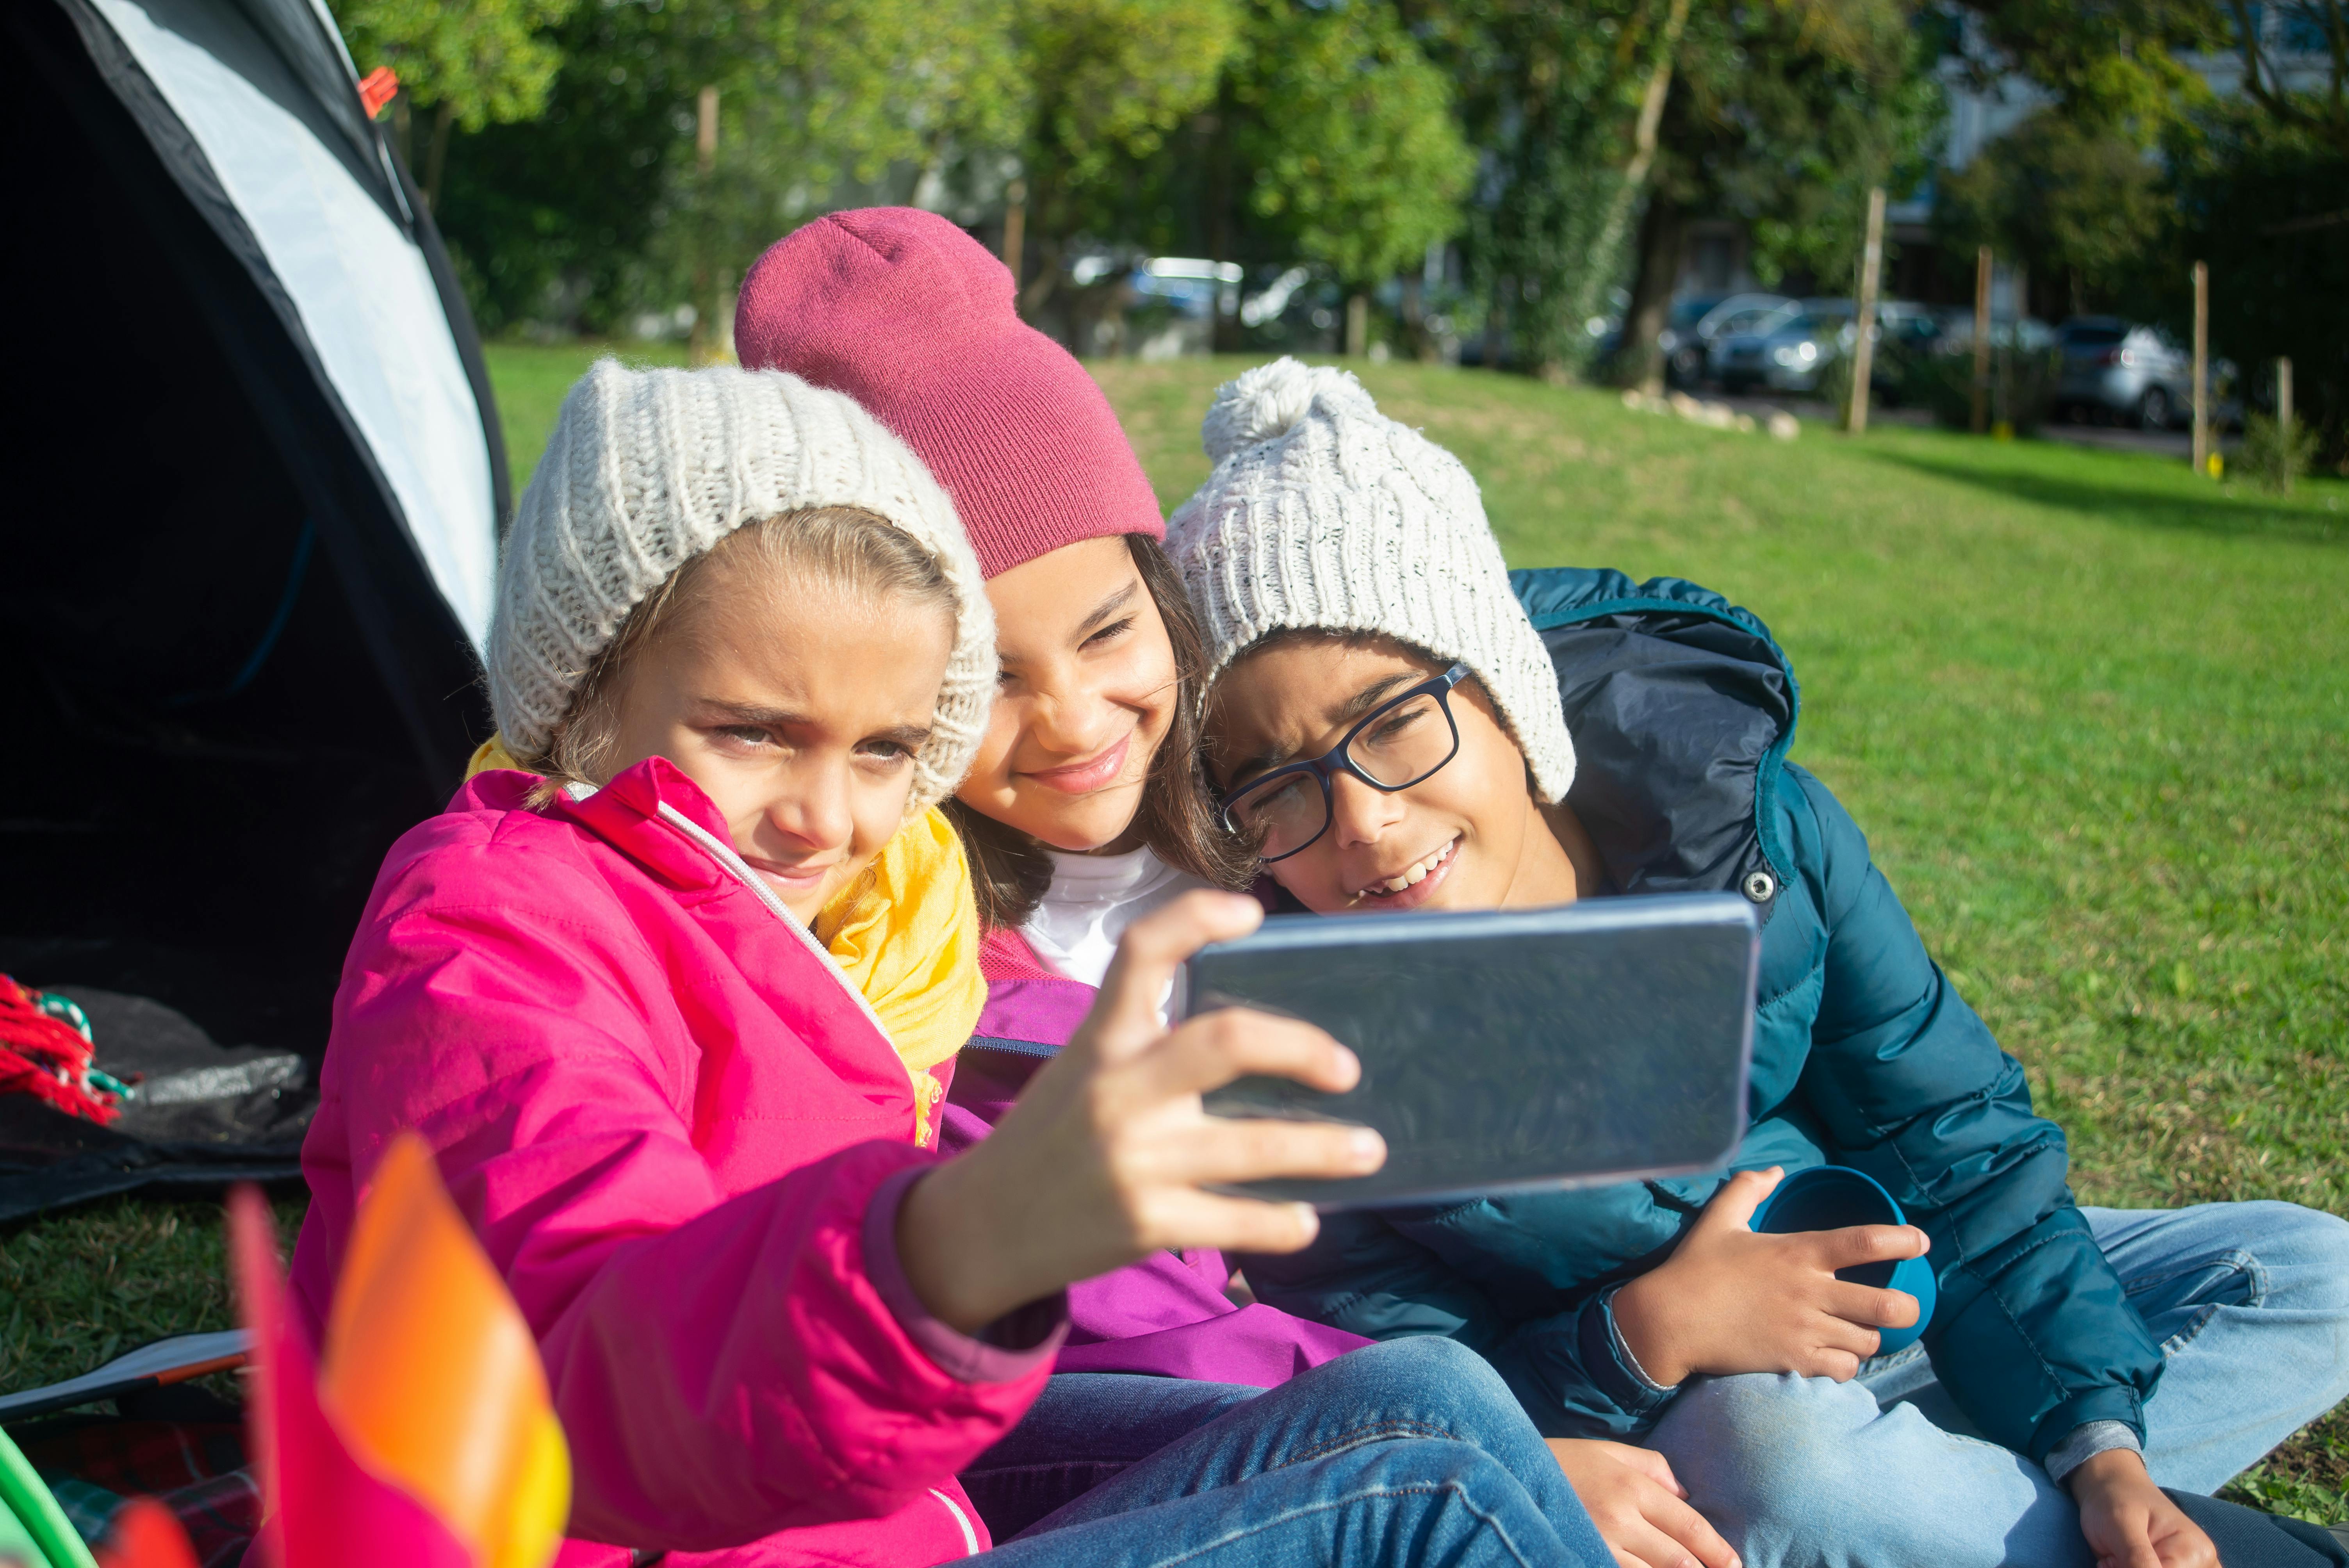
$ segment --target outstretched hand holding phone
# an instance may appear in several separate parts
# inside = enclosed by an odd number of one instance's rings
[[[1651,1379],[1670,1387],[1696,1374],[1789,1373],[1848,1381],[1878,1346],[1881,1327],[1905,1327],[1917,1322],[1919,1303],[1906,1293],[1839,1281],[1835,1272],[1866,1264],[1922,1256],[1930,1243],[1917,1226],[1869,1225],[1790,1234],[1758,1233],[1750,1229],[1754,1212],[1784,1179],[1781,1168],[1734,1174],[1715,1195],[1666,1263],[1623,1285],[1614,1298],[1612,1312],[1624,1342]]]
[[[896,1222],[901,1264],[917,1297],[947,1325],[968,1333],[1019,1306],[1164,1249],[1196,1247],[1265,1253],[1291,1253],[1312,1242],[1319,1219],[1309,1205],[1219,1195],[1204,1188],[1276,1177],[1350,1178],[1378,1170],[1386,1149],[1374,1130],[1318,1123],[1214,1119],[1202,1109],[1201,1094],[1247,1074],[1278,1075],[1331,1093],[1350,1088],[1361,1074],[1354,1055],[1314,1026],[1232,1007],[1165,1027],[1157,1009],[1180,965],[1202,946],[1247,934],[1263,920],[1260,906],[1241,895],[1195,891],[1130,925],[1091,1013],[1067,1047],[1039,1072],[988,1139],[924,1177],[905,1197]]]

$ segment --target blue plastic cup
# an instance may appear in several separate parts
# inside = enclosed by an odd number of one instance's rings
[[[1756,1233],[1790,1233],[1832,1230],[1868,1224],[1904,1225],[1908,1222],[1899,1204],[1878,1182],[1859,1170],[1824,1165],[1788,1173],[1754,1214],[1750,1228]],[[1938,1294],[1929,1256],[1857,1265],[1837,1271],[1837,1279],[1879,1288],[1888,1286],[1916,1297],[1920,1312],[1916,1325],[1906,1328],[1882,1327],[1879,1354],[1890,1354],[1915,1343],[1932,1318]]]

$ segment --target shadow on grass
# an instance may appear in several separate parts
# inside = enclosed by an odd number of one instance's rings
[[[1864,452],[1868,459],[2023,500],[2071,511],[2124,524],[2142,524],[2225,537],[2286,538],[2329,545],[2349,545],[2349,512],[2329,513],[2278,500],[2183,494],[2126,483],[2099,483],[2088,479],[1969,465],[1961,462],[1878,449]]]

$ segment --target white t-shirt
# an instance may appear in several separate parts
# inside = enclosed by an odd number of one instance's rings
[[[1167,865],[1146,847],[1121,854],[1105,856],[1048,851],[1055,871],[1049,891],[1020,933],[1040,959],[1050,969],[1092,985],[1101,985],[1125,926],[1189,890],[1211,884]]]

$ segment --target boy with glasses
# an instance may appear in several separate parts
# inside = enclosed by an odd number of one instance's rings
[[[1227,826],[1257,847],[1286,905],[1328,913],[1526,906],[1668,891],[1737,891],[1764,922],[1748,1135],[1730,1174],[1333,1217],[1306,1253],[1246,1264],[1263,1300],[1376,1338],[1441,1333],[1485,1353],[1547,1434],[1646,1443],[1750,1564],[1834,1563],[2209,1564],[2210,1541],[2161,1486],[2208,1493],[2349,1391],[2349,1223],[2285,1203],[2230,1204],[2149,1213],[2077,1208],[2061,1129],[2033,1113],[2024,1076],[1933,964],[1850,819],[1819,781],[1786,760],[1798,700],[1792,670],[1759,620],[1692,583],[1570,570],[1506,575],[1470,476],[1453,457],[1382,415],[1350,375],[1278,361],[1223,387],[1204,428],[1215,470],[1168,530],[1210,643],[1209,764]],[[1790,1236],[1755,1235],[1745,1223],[1785,1170],[1852,1165],[1882,1181],[1917,1224]],[[1930,1249],[1940,1300],[1920,1346],[1878,1357],[1879,1330],[1915,1322],[1914,1299],[1836,1277],[1854,1265]],[[1609,1541],[1624,1562],[1678,1563],[1702,1543],[1668,1527]]]

